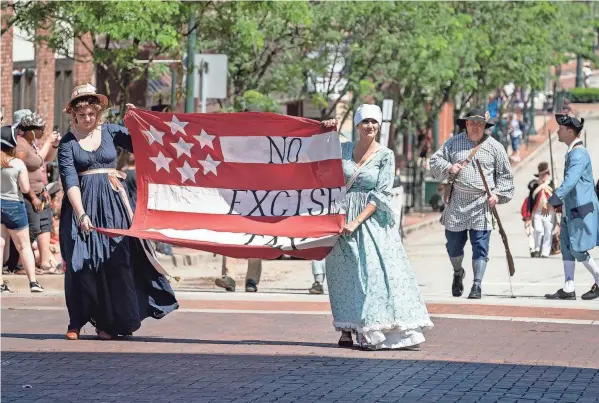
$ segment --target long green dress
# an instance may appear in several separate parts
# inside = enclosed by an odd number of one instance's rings
[[[425,341],[424,331],[433,327],[425,304],[421,296],[418,284],[400,238],[396,213],[391,204],[391,191],[394,180],[394,153],[384,146],[360,167],[352,160],[354,142],[342,143],[343,167],[346,183],[360,170],[355,180],[347,190],[346,201],[347,222],[351,221],[362,212],[368,203],[374,204],[377,208],[375,213],[361,224],[351,236],[341,236],[338,242],[326,259],[326,272],[335,329],[339,330],[350,330],[358,334],[358,341],[361,346],[372,349],[401,348],[417,345]]]

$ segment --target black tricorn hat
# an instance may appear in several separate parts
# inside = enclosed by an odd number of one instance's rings
[[[487,129],[493,127],[494,123],[489,123],[489,117],[488,112],[486,113],[477,108],[469,110],[463,118],[458,119],[458,124],[464,128],[467,120],[485,122],[485,128]]]
[[[580,132],[584,125],[584,118],[580,118],[580,120],[567,114],[556,114],[555,117],[558,125],[572,128]]]

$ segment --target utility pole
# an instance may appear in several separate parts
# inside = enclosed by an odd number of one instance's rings
[[[188,26],[188,36],[187,59],[186,95],[185,112],[190,113],[194,112],[195,108],[194,89],[194,72],[195,64],[196,42],[197,35],[195,27],[196,21],[196,13],[194,10],[190,16],[190,20]]]

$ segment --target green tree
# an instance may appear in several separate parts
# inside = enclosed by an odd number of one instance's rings
[[[310,7],[308,2],[214,2],[209,4],[203,20],[198,29],[198,45],[200,50],[228,54],[228,98],[220,105],[230,108],[237,109],[247,106],[249,100],[250,104],[257,102],[267,109],[273,109],[271,97],[288,98],[300,92],[302,81],[299,75],[301,71],[301,49],[305,46],[304,36],[310,24]],[[252,91],[249,95],[245,95],[247,91]]]
[[[59,53],[72,58],[77,57],[69,52],[69,45],[74,38],[83,39],[86,34],[91,34],[92,45],[87,49],[92,56],[94,64],[105,72],[118,85],[119,91],[118,97],[121,107],[128,102],[130,86],[141,77],[149,78],[151,71],[151,63],[139,64],[135,62],[143,51],[147,52],[147,58],[150,62],[160,55],[180,53],[179,48],[186,34],[182,28],[191,10],[204,7],[193,3],[142,1],[127,1],[111,2],[103,1],[91,2],[87,1],[47,2],[28,1],[14,3],[14,16],[7,23],[14,24],[25,30],[37,41],[44,41]],[[46,33],[41,34],[36,28],[44,28]]]

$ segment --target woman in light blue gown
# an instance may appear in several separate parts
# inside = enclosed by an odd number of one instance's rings
[[[403,247],[397,227],[399,217],[392,207],[390,192],[393,186],[395,166],[394,152],[376,142],[382,119],[381,109],[375,105],[361,105],[356,112],[354,120],[359,136],[358,141],[342,144],[342,161],[347,190],[346,201],[346,222],[338,242],[326,259],[326,275],[335,328],[343,333],[338,344],[344,347],[353,347],[352,333],[356,333],[358,345],[365,349],[417,348],[424,340],[424,331],[433,327],[412,268]],[[322,122],[326,126],[336,125],[335,121]]]

